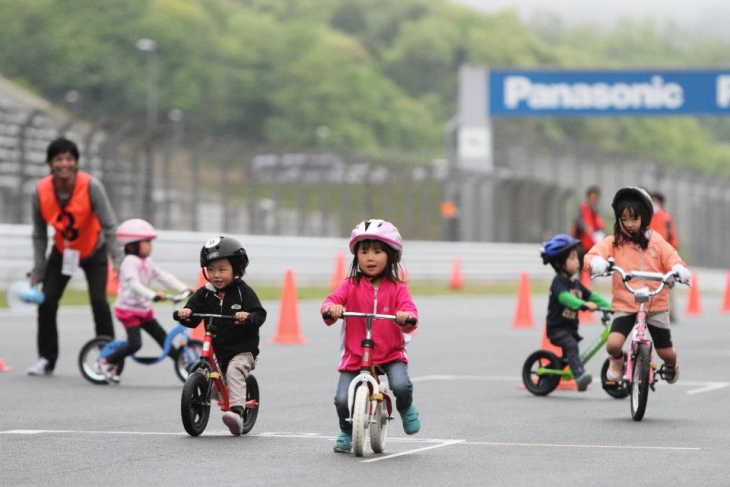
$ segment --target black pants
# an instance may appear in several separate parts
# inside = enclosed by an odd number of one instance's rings
[[[155,319],[142,323],[138,326],[127,328],[127,344],[121,347],[107,357],[107,361],[112,364],[116,364],[123,360],[124,358],[137,352],[142,346],[141,329],[144,329],[163,349],[167,333],[164,328]],[[167,356],[174,358],[177,351],[178,350],[172,346]]]
[[[38,325],[37,344],[39,356],[46,358],[49,362],[48,369],[53,371],[59,354],[59,347],[57,323],[58,304],[71,277],[61,274],[63,256],[54,246],[47,261],[43,286],[46,301],[38,307]],[[114,338],[114,331],[111,313],[107,298],[106,290],[108,275],[108,262],[106,245],[104,245],[87,258],[80,261],[80,266],[85,273],[95,326],[96,335],[106,335]]]
[[[551,343],[556,346],[561,347],[563,353],[563,357],[569,365],[576,379],[585,372],[584,365],[580,359],[579,342],[582,338],[577,332],[573,332],[569,330],[559,328],[552,330],[548,333],[548,338]]]

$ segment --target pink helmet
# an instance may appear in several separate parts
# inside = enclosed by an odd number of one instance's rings
[[[369,239],[378,240],[387,244],[395,250],[400,258],[403,248],[402,238],[397,228],[392,223],[378,219],[372,219],[359,223],[352,231],[349,242],[349,246],[351,253],[355,254],[355,246],[358,241]]]
[[[123,247],[130,243],[157,238],[157,234],[155,228],[148,222],[142,219],[132,219],[122,222],[118,227],[116,233],[117,243]]]

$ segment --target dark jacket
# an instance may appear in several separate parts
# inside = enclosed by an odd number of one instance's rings
[[[236,324],[228,320],[214,320],[213,322],[217,327],[213,341],[213,346],[221,367],[225,370],[229,361],[237,354],[249,352],[255,356],[259,355],[259,329],[266,319],[267,312],[262,306],[254,290],[242,280],[236,280],[222,291],[223,297],[219,297],[220,293],[209,283],[197,290],[190,298],[185,306],[195,313],[206,313],[228,315],[232,315],[239,311],[244,311],[250,314],[249,318],[244,323]],[[184,326],[195,328],[200,322],[182,322]]]

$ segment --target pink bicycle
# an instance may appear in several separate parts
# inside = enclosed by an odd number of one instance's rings
[[[664,365],[657,371],[653,357],[653,343],[646,334],[646,310],[644,304],[662,291],[665,285],[672,287],[679,276],[674,270],[664,274],[652,272],[637,271],[627,272],[615,265],[614,259],[610,257],[608,268],[605,273],[593,275],[592,278],[603,276],[609,276],[616,272],[620,274],[625,288],[634,295],[635,302],[639,304],[635,325],[624,363],[623,378],[619,381],[609,381],[604,377],[604,387],[629,390],[631,399],[631,416],[636,421],[642,421],[647,405],[649,389],[655,390],[655,384],[659,377],[666,380],[664,376]],[[634,288],[629,285],[630,280],[655,281],[660,283],[653,292],[648,286]]]

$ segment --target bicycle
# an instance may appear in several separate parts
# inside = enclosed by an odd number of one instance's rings
[[[341,317],[345,318],[360,317],[366,319],[366,337],[361,341],[362,350],[360,372],[349,384],[348,393],[348,408],[351,416],[346,420],[352,423],[352,450],[355,456],[359,457],[363,456],[367,430],[369,432],[371,450],[375,453],[383,453],[386,444],[388,422],[394,419],[392,415],[394,401],[392,392],[387,383],[379,379],[385,373],[373,364],[372,353],[375,345],[372,339],[372,323],[374,319],[382,319],[395,321],[396,315],[354,312],[344,312]],[[417,318],[408,318],[404,324],[417,324]],[[332,319],[330,312],[325,312],[322,316],[326,319]]]
[[[167,334],[160,356],[139,356],[135,354],[130,356],[134,361],[143,365],[154,365],[166,359],[170,351],[176,346],[178,351],[173,358],[175,373],[183,382],[188,378],[190,366],[200,357],[203,345],[203,341],[192,339],[188,328],[179,324]],[[103,372],[99,367],[99,359],[105,358],[127,343],[125,340],[115,340],[111,337],[102,335],[94,338],[89,341],[81,348],[78,359],[78,366],[83,377],[94,384],[101,385],[108,384]],[[174,308],[177,304],[186,299],[192,294],[188,291],[175,295],[165,294],[165,300],[171,301]],[[124,367],[124,359],[117,364],[117,371],[120,375]]]
[[[203,433],[209,420],[211,404],[211,396],[214,388],[217,392],[217,402],[222,412],[229,411],[229,396],[226,378],[222,372],[215,353],[212,342],[217,327],[213,323],[213,319],[235,320],[233,316],[216,314],[200,313],[192,313],[188,319],[193,321],[201,319],[205,320],[205,335],[200,358],[190,367],[190,374],[184,384],[181,397],[181,416],[183,425],[187,433],[192,436],[198,436]],[[246,434],[252,429],[256,421],[259,407],[260,395],[258,383],[254,375],[250,373],[246,379],[246,397],[244,407],[243,426],[241,434]],[[175,320],[180,321],[176,310],[172,315]]]
[[[672,287],[679,276],[676,272],[671,271],[664,274],[653,272],[636,271],[626,272],[620,267],[616,266],[613,258],[608,258],[609,268],[603,273],[592,276],[592,278],[612,275],[614,271],[619,273],[625,288],[634,295],[635,301],[639,306],[633,331],[633,335],[625,354],[624,367],[621,381],[608,381],[602,373],[602,378],[608,386],[624,387],[630,392],[631,402],[631,416],[636,421],[641,421],[644,416],[648,400],[648,392],[650,388],[654,392],[658,376],[666,381],[664,364],[658,371],[653,358],[653,342],[646,335],[646,312],[644,304],[662,291],[665,285]],[[649,287],[633,288],[628,283],[633,279],[638,279],[646,281],[655,281],[660,283],[654,291],[650,291]],[[604,364],[604,368],[608,371],[608,364]]]
[[[561,380],[568,381],[575,378],[573,373],[564,357],[559,357],[551,351],[542,349],[530,354],[524,363],[522,371],[522,379],[526,389],[533,394],[539,396],[544,396],[554,391],[558,386]],[[599,308],[595,310],[602,313],[601,321],[603,325],[603,329],[600,334],[580,356],[581,361],[585,364],[590,360],[607,341],[610,330],[610,315],[614,312],[609,308]],[[611,396],[617,398],[622,398],[628,396],[628,391],[620,387],[612,387],[604,390]],[[601,376],[606,376],[603,370]]]

